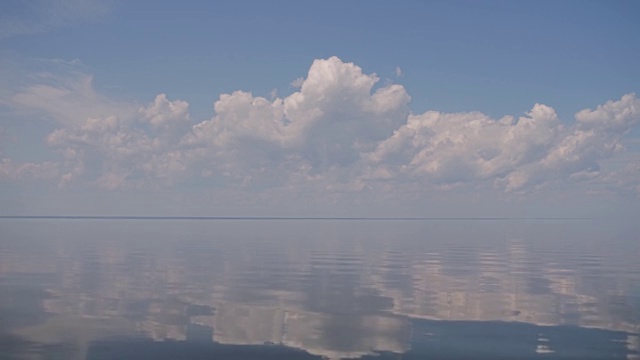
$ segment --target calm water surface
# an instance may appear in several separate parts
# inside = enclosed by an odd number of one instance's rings
[[[640,344],[640,244],[637,231],[588,221],[487,221],[445,220],[432,221],[242,220],[145,220],[1,219],[0,224],[0,359],[317,359],[322,358],[495,359],[638,359]]]

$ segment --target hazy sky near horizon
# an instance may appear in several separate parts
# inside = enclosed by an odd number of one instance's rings
[[[640,3],[633,1],[542,1],[536,2],[478,1],[343,1],[313,3],[302,1],[176,1],[8,0],[0,3],[0,215],[201,215],[408,216],[633,216],[640,208],[640,58]]]

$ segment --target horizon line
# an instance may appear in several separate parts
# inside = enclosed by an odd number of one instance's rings
[[[366,220],[399,221],[406,220],[417,221],[440,220],[468,220],[472,221],[493,220],[592,220],[592,217],[384,217],[350,216],[248,216],[146,216],[142,215],[138,216],[94,215],[0,215],[0,219],[4,219],[61,220],[339,220],[343,221],[352,220]]]

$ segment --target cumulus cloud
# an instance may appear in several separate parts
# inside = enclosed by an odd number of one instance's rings
[[[377,76],[364,74],[361,68],[351,63],[345,63],[336,57],[325,60],[315,60],[299,90],[283,99],[277,98],[271,101],[261,97],[255,97],[250,93],[238,91],[231,94],[223,94],[214,106],[217,116],[194,126],[193,135],[187,141],[192,144],[198,143],[217,148],[217,152],[250,153],[254,156],[297,157],[303,160],[315,171],[325,170],[333,166],[346,166],[359,160],[361,151],[371,148],[379,141],[392,134],[393,130],[403,122],[408,112],[407,105],[410,99],[403,87],[399,85],[388,85],[372,91],[374,86],[379,80]],[[249,144],[254,146],[242,149],[238,144]]]
[[[420,115],[409,116],[407,123],[398,129],[392,137],[380,143],[376,150],[370,153],[368,158],[371,163],[378,166],[376,173],[411,176],[420,178],[426,183],[446,184],[467,183],[477,185],[486,180],[507,191],[515,191],[555,181],[587,179],[598,175],[600,161],[610,157],[622,150],[621,139],[638,121],[638,100],[632,93],[617,101],[610,101],[594,110],[584,110],[576,114],[576,123],[571,126],[564,126],[560,123],[554,110],[546,105],[536,104],[530,112],[516,120],[511,117],[492,119],[481,113],[458,113],[446,114],[430,111]]]
[[[185,170],[187,164],[181,163],[182,155],[175,152],[179,138],[190,129],[188,104],[182,100],[169,101],[165,94],[159,94],[152,103],[139,108],[140,117],[134,120],[115,116],[88,118],[81,122],[57,129],[46,138],[47,144],[63,155],[66,167],[70,170],[64,174],[63,184],[69,182],[84,174],[88,163],[99,164],[99,172],[89,175],[97,178],[96,183],[101,187],[112,189],[154,183],[153,179],[166,183],[171,184],[175,174]],[[150,124],[153,129],[145,129],[144,124]]]
[[[168,100],[166,94],[159,94],[152,103],[145,107],[141,107],[139,110],[145,120],[146,120],[156,128],[165,128],[188,123],[189,121],[189,105],[187,102],[179,100],[172,102]]]
[[[358,161],[360,152],[365,151],[392,134],[394,130],[404,122],[408,111],[409,96],[401,85],[394,84],[381,87],[373,92],[373,87],[380,80],[375,74],[367,75],[363,73],[361,68],[352,63],[345,63],[336,57],[325,60],[316,60],[312,65],[300,91],[291,95],[284,100],[285,114],[291,122],[291,128],[302,154],[314,168],[327,168],[335,165],[344,166]]]
[[[530,112],[516,121],[510,117],[494,120],[481,113],[458,113],[448,114],[432,111],[419,115],[409,116],[407,123],[398,129],[393,136],[379,144],[375,151],[370,154],[369,161],[385,168],[393,167],[393,174],[422,175],[427,182],[444,183],[468,182],[481,179],[506,177],[514,170],[539,158],[556,139],[561,128],[554,110],[544,105],[536,104]]]
[[[640,101],[635,94],[626,94],[620,100],[616,101],[611,100],[602,105],[599,105],[595,110],[585,109],[576,114],[576,119],[579,125],[584,128],[603,130],[618,132],[625,132],[629,130],[640,123]]]
[[[305,77],[296,82],[297,90],[284,98],[274,97],[269,99],[241,91],[221,95],[214,104],[215,115],[210,119],[193,123],[189,115],[189,103],[160,94],[145,106],[115,103],[95,92],[88,76],[76,76],[73,81],[31,85],[12,97],[14,106],[37,109],[55,119],[59,127],[46,138],[46,144],[59,153],[62,160],[55,164],[42,165],[39,171],[67,186],[75,181],[89,181],[103,188],[159,187],[192,182],[257,191],[269,188],[286,192],[295,189],[313,189],[331,192],[356,192],[374,188],[379,191],[397,191],[403,187],[445,189],[464,187],[475,189],[497,189],[507,192],[526,192],[559,183],[606,181],[614,185],[613,172],[603,173],[600,163],[624,151],[622,140],[640,121],[640,100],[633,93],[577,113],[573,123],[561,122],[553,108],[537,103],[524,116],[495,119],[479,112],[449,113],[431,111],[411,115],[409,108],[410,97],[403,86],[396,84],[380,84],[376,74],[367,74],[357,65],[333,57],[314,61]],[[5,158],[0,178],[14,179],[34,173],[34,166],[23,168]],[[634,187],[631,182],[625,181],[619,186]],[[635,174],[632,167],[623,174]]]
[[[576,114],[576,124],[552,145],[542,159],[520,170],[517,174],[521,179],[522,185],[538,184],[557,179],[591,179],[600,175],[600,162],[623,150],[622,139],[640,120],[640,101],[635,94],[628,94],[616,101],[611,100],[602,105],[598,106],[596,110],[585,109]]]

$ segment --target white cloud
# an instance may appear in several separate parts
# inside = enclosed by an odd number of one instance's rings
[[[181,125],[189,123],[189,105],[186,101],[177,100],[172,102],[168,100],[166,94],[158,94],[155,99],[154,102],[145,107],[141,107],[139,110],[145,120],[146,120],[156,128],[171,127],[175,124]]]
[[[94,89],[92,76],[83,73],[75,70],[61,74],[41,73],[34,75],[34,83],[26,86],[3,102],[16,109],[25,112],[30,112],[43,115],[47,118],[53,119],[59,124],[65,126],[72,126],[81,122],[90,117],[101,117],[116,116],[130,118],[135,111],[135,107],[130,104],[115,101],[99,94]]]
[[[407,124],[399,128],[392,137],[380,143],[377,149],[369,154],[369,161],[390,174],[419,177],[427,183],[469,183],[476,186],[487,180],[508,191],[521,190],[529,187],[560,180],[593,178],[599,170],[598,162],[621,150],[620,138],[638,121],[637,101],[634,95],[625,95],[621,100],[608,102],[595,111],[583,110],[576,115],[577,123],[568,128],[559,123],[554,109],[537,103],[527,115],[515,121],[509,117],[498,120],[491,119],[480,113],[461,113],[445,114],[433,111],[409,117]],[[597,120],[597,125],[590,123]]]
[[[306,77],[299,82],[299,90],[283,98],[268,99],[241,91],[221,95],[214,105],[215,117],[192,125],[187,101],[171,100],[163,93],[145,106],[112,101],[96,92],[88,75],[77,73],[65,79],[54,76],[44,78],[11,96],[12,106],[21,109],[34,109],[56,120],[57,129],[47,137],[47,144],[61,155],[58,163],[32,164],[24,168],[8,159],[3,160],[0,178],[13,180],[28,176],[55,179],[64,187],[78,181],[89,181],[102,188],[161,187],[193,181],[223,188],[259,192],[269,191],[321,193],[350,193],[372,190],[385,193],[467,188],[524,193],[555,184],[602,182],[629,189],[638,185],[632,181],[635,169],[603,171],[600,163],[624,151],[621,140],[640,120],[640,102],[634,94],[577,113],[574,124],[562,124],[552,107],[536,103],[524,116],[493,119],[479,112],[449,113],[430,111],[420,114],[409,114],[410,97],[400,84],[380,85],[376,74],[365,74],[359,66],[333,58],[314,61]]]
[[[600,174],[600,162],[605,159],[610,158],[619,152],[623,151],[622,138],[630,130],[640,122],[640,102],[634,94],[628,94],[616,101],[611,100],[602,105],[598,106],[596,110],[585,109],[576,114],[576,124],[571,127],[568,132],[550,147],[542,159],[519,170],[516,175],[520,186],[507,186],[507,189],[516,189],[527,185],[538,184],[559,179],[594,179]]]
[[[272,101],[244,92],[238,91],[231,94],[223,94],[214,106],[216,113],[214,118],[194,126],[193,135],[186,140],[192,144],[198,143],[217,148],[216,152],[240,154],[246,162],[248,157],[264,156],[269,157],[294,157],[302,159],[314,170],[325,169],[332,166],[345,166],[358,160],[362,150],[374,147],[375,143],[390,135],[406,118],[409,97],[401,85],[391,85],[379,88],[372,94],[372,90],[378,79],[375,75],[365,75],[359,67],[351,63],[345,63],[334,57],[329,59],[314,61],[300,90],[283,99],[277,98]]]
[[[394,130],[404,122],[408,113],[408,105],[410,98],[403,87],[399,85],[388,85],[379,88],[372,93],[373,87],[379,80],[375,74],[369,75],[363,74],[362,69],[352,63],[345,63],[336,57],[325,60],[316,60],[312,65],[300,91],[295,93],[284,99],[285,115],[291,122],[290,126],[300,144],[302,156],[308,160],[315,169],[328,167],[336,165],[345,166],[358,160],[361,152],[374,147],[376,142],[383,140],[392,134]]]
[[[624,95],[620,100],[616,101],[611,100],[602,105],[599,105],[596,110],[584,109],[576,114],[576,120],[582,127],[604,130],[623,132],[629,130],[640,123],[640,101],[634,93]]]
[[[291,87],[299,89],[302,85],[303,81],[304,83],[304,78],[302,77],[298,77],[290,83],[290,85]]]
[[[156,146],[160,146],[164,150],[170,150],[179,142],[181,137],[191,129],[191,124],[189,112],[189,104],[185,101],[180,100],[170,101],[165,94],[159,94],[152,103],[139,108],[139,112],[142,117],[138,122],[142,124],[149,124],[152,126],[147,135],[155,138]]]
[[[536,104],[531,112],[515,121],[510,117],[494,120],[481,113],[458,113],[448,114],[432,111],[419,115],[409,116],[407,123],[398,129],[393,136],[380,143],[375,151],[369,154],[370,161],[387,169],[392,168],[392,173],[424,177],[425,182],[446,183],[469,182],[503,177],[519,167],[540,157],[555,139],[562,128],[553,109],[544,105]]]

